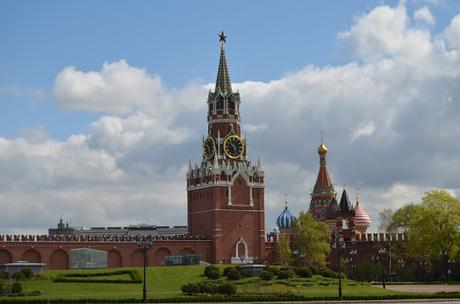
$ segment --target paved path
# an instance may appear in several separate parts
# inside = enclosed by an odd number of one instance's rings
[[[455,285],[428,284],[424,285],[388,285],[385,287],[389,290],[399,291],[406,292],[415,292],[426,293],[449,292],[460,292],[460,285]]]

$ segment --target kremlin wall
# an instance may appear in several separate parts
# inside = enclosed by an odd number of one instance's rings
[[[278,224],[279,232],[266,234],[265,226],[264,185],[265,174],[260,158],[253,164],[247,157],[247,143],[241,132],[240,119],[240,93],[233,92],[225,52],[226,35],[220,33],[220,57],[215,88],[209,92],[207,99],[207,132],[202,143],[196,143],[203,148],[203,159],[194,165],[190,160],[186,178],[187,202],[187,226],[154,226],[96,227],[89,229],[77,229],[64,224],[61,220],[56,228],[51,228],[48,235],[0,235],[0,264],[22,261],[45,264],[46,269],[65,269],[70,267],[71,250],[84,248],[106,252],[108,267],[124,267],[141,266],[143,262],[143,251],[139,247],[140,242],[152,242],[148,260],[148,265],[163,265],[167,256],[200,256],[201,260],[211,263],[260,263],[276,261],[276,245],[279,233],[288,233],[294,219],[287,205],[277,219],[271,219]],[[320,164],[317,179],[312,192],[309,211],[317,220],[326,221],[334,236],[342,238],[350,249],[358,249],[360,259],[370,259],[379,245],[389,241],[403,241],[403,235],[370,234],[366,231],[371,221],[358,197],[353,205],[346,190],[342,191],[339,201],[327,168],[327,148],[322,139],[318,151]],[[329,265],[334,268],[336,264],[335,254],[331,254]]]

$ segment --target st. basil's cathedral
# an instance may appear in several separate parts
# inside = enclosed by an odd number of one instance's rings
[[[202,142],[202,161],[196,164],[189,161],[186,177],[187,189],[187,226],[176,226],[134,225],[126,227],[96,227],[89,229],[80,229],[64,225],[62,219],[56,228],[51,228],[48,235],[0,235],[0,264],[22,261],[37,263],[44,263],[46,268],[53,269],[71,268],[72,252],[83,248],[105,252],[107,259],[107,267],[124,267],[141,266],[143,262],[143,251],[137,246],[141,242],[150,242],[152,246],[149,250],[148,265],[163,265],[169,257],[196,255],[204,261],[212,263],[231,263],[235,264],[261,262],[271,262],[276,260],[276,235],[266,233],[265,227],[264,184],[265,175],[260,158],[254,164],[248,159],[246,139],[242,135],[240,120],[240,93],[233,91],[225,52],[226,37],[223,31],[220,35],[220,56],[215,88],[207,94],[207,133]],[[312,192],[309,212],[318,220],[325,221],[330,227],[332,234],[351,241],[364,242],[375,241],[377,236],[365,233],[371,222],[358,199],[353,206],[347,192],[344,188],[339,203],[327,166],[327,148],[322,139],[318,150],[320,165],[317,179]],[[291,227],[294,217],[289,210],[287,205],[276,220],[280,232],[288,231]]]

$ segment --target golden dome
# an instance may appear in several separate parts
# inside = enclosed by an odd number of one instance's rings
[[[325,143],[321,143],[320,147],[318,148],[318,152],[319,154],[323,154],[327,153],[328,149],[327,148],[324,144]]]

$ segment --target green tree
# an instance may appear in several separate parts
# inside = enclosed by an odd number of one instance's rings
[[[315,220],[311,214],[307,212],[301,212],[298,217],[293,223],[293,235],[292,248],[298,255],[301,264],[312,264],[325,265],[326,257],[330,250],[330,243],[331,233],[327,224],[321,221]]]
[[[415,257],[424,262],[436,260],[442,260],[444,263],[444,273],[447,278],[447,263],[448,259],[457,257],[460,247],[460,201],[445,190],[432,190],[424,193],[421,204],[409,204],[401,208],[394,213],[390,226],[398,231],[407,233],[408,239],[406,243],[407,252],[410,256]]]
[[[409,248],[412,255],[417,256],[421,253],[425,256],[434,260],[438,260],[443,256],[450,258],[455,258],[459,252],[460,234],[459,228],[460,226],[460,201],[444,190],[432,190],[426,193],[422,199],[422,204],[417,206],[412,212],[412,216],[408,223],[408,228]]]
[[[293,256],[292,258],[292,253],[289,236],[284,234],[280,234],[279,239],[277,245],[277,256],[279,261],[281,265],[288,265],[292,262]]]

